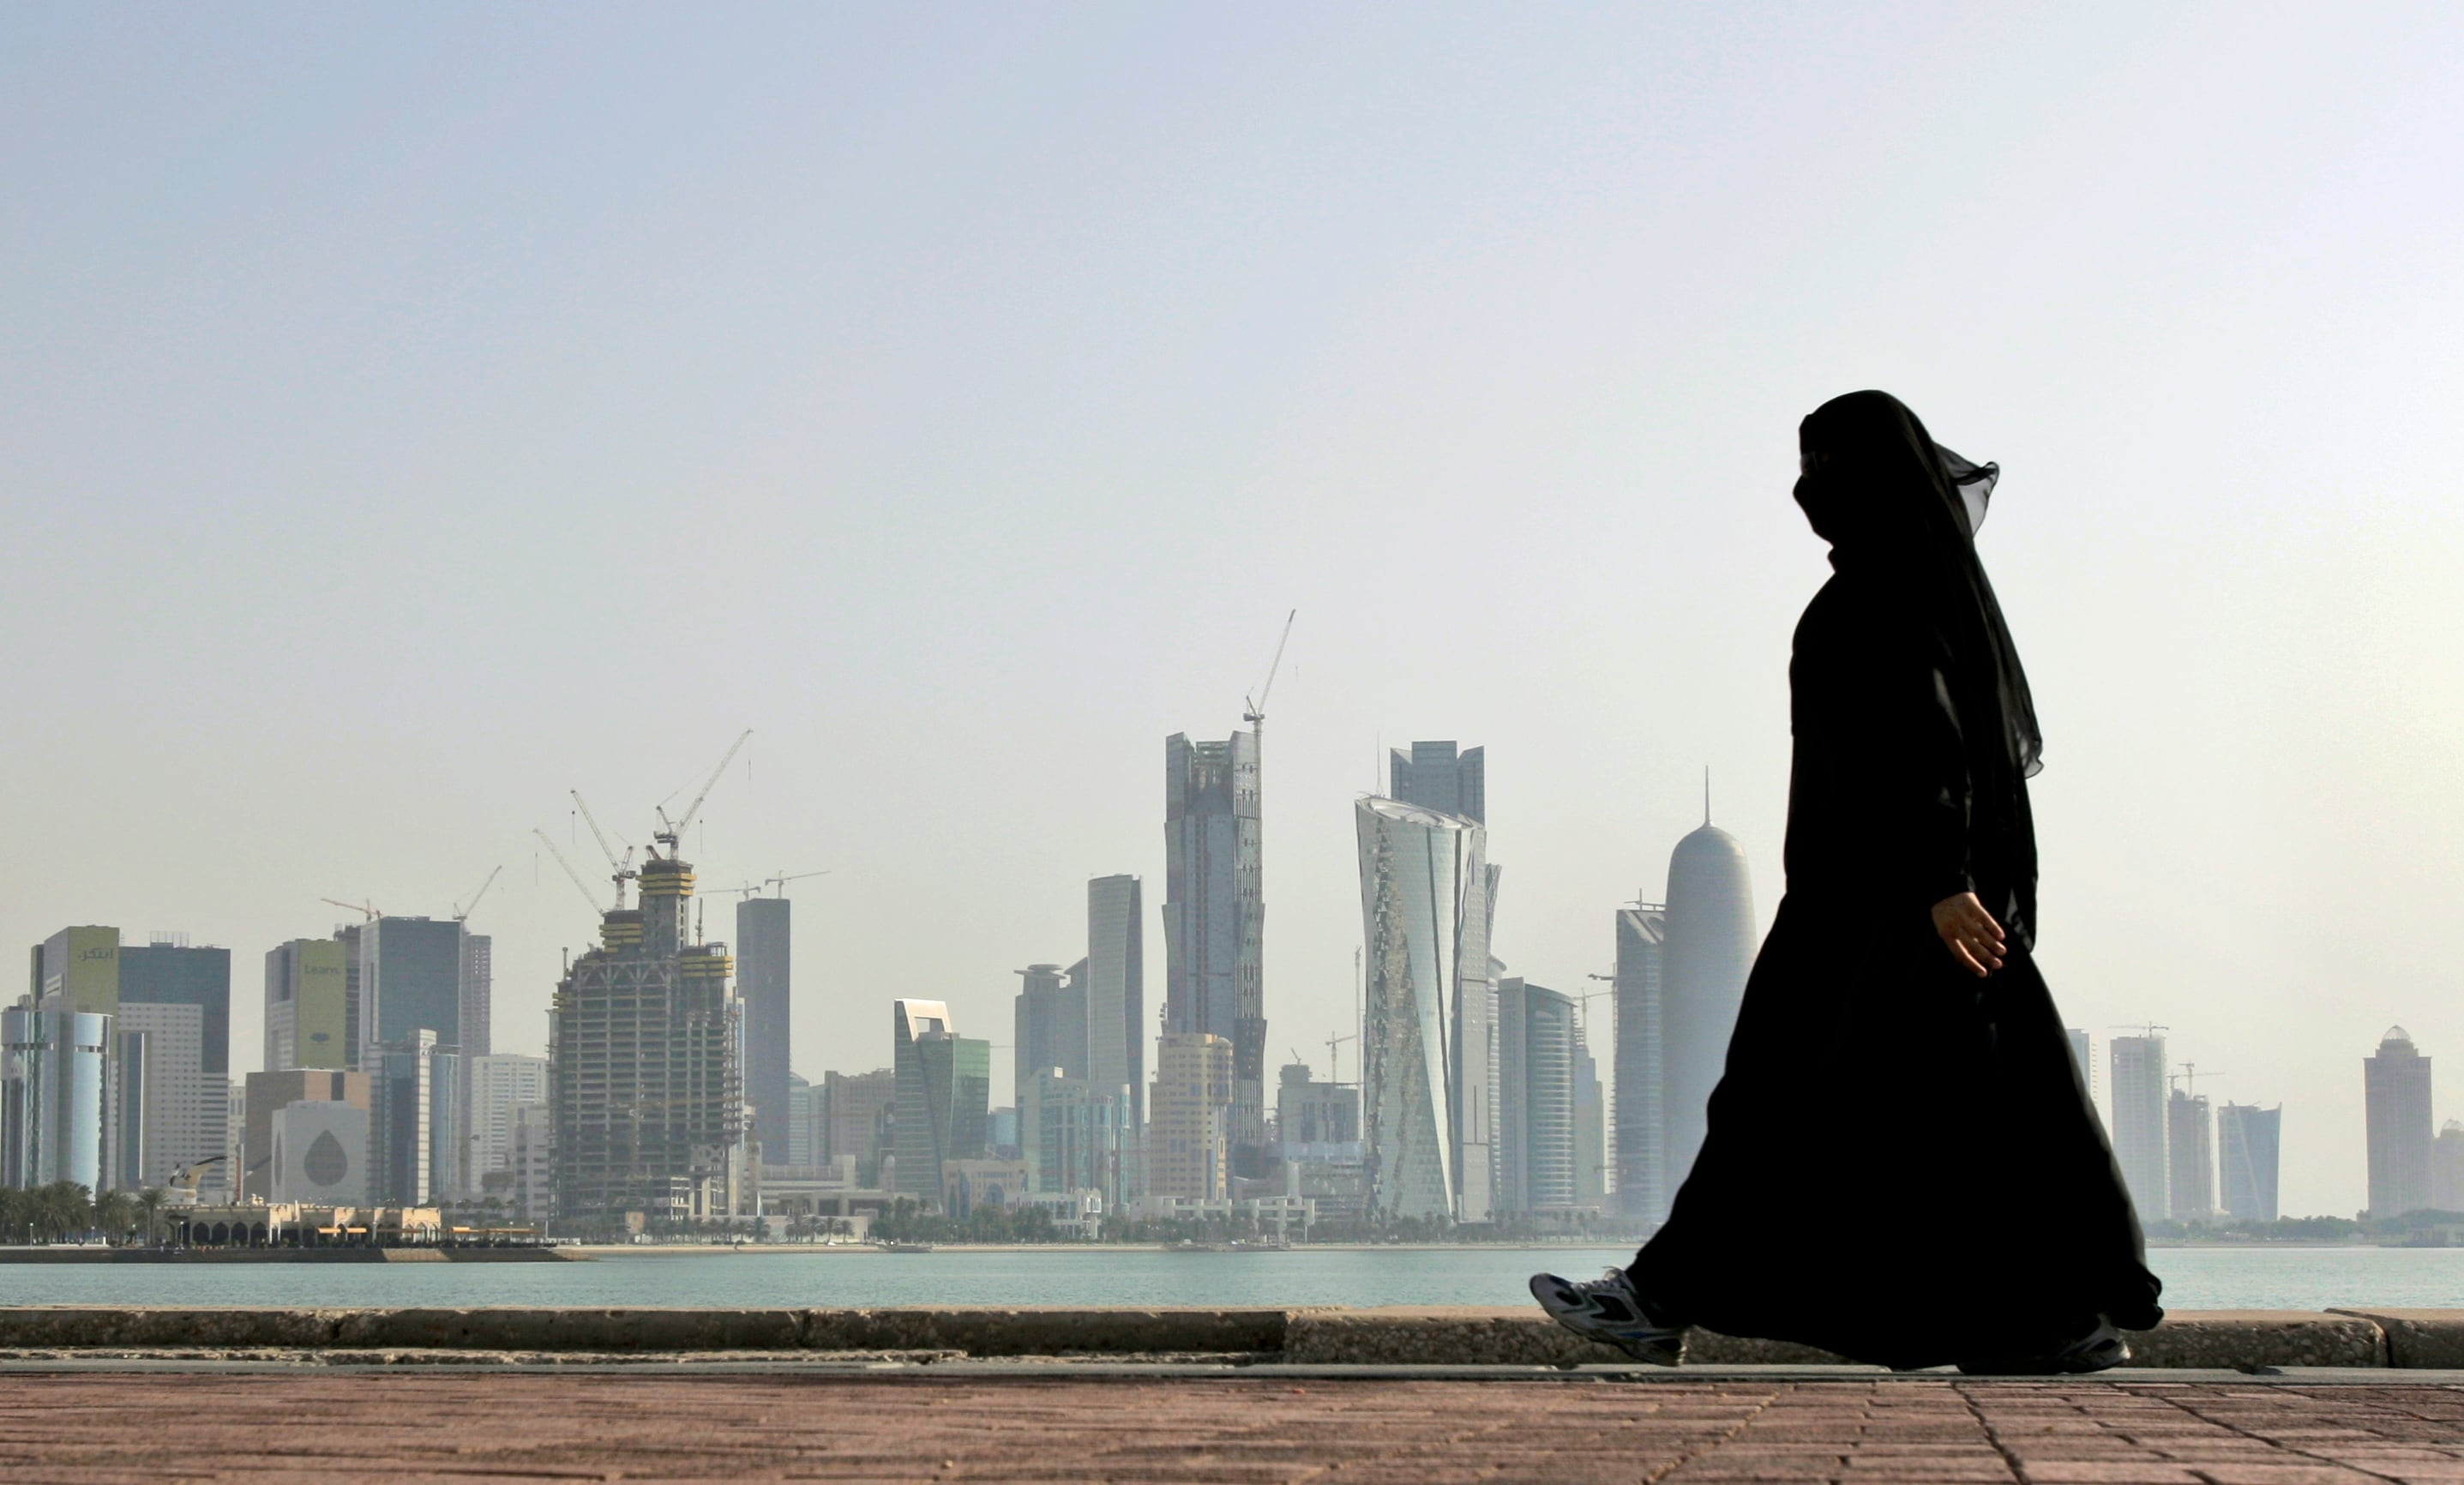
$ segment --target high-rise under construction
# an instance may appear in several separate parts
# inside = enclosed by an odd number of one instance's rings
[[[741,1010],[731,981],[733,962],[725,944],[692,942],[689,922],[694,876],[671,849],[639,868],[639,906],[605,912],[600,945],[574,961],[557,989],[551,1012],[549,1076],[558,1215],[568,1222],[614,1219],[637,1211],[653,1220],[734,1215],[749,1196],[742,1148],[744,1107],[739,1053]]]

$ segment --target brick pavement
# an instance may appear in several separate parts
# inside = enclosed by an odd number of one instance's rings
[[[2464,1482],[2464,1385],[1874,1380],[1870,1381],[1441,1382],[1098,1377],[1039,1379],[759,1375],[299,1373],[16,1373],[0,1378],[0,1477],[11,1482],[571,1479],[1089,1480],[1260,1485],[1493,1480],[1697,1482],[2039,1482],[2043,1485],[2317,1485],[2372,1481]]]

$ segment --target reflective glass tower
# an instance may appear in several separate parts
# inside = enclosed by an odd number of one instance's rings
[[[1472,1062],[1456,1033],[1463,999],[1468,990],[1492,1009],[1487,949],[1487,902],[1492,881],[1485,857],[1485,831],[1476,821],[1374,796],[1357,802],[1355,813],[1366,946],[1366,1130],[1373,1174],[1372,1209],[1383,1216],[1485,1222],[1492,1217],[1494,1050],[1484,1044]]]

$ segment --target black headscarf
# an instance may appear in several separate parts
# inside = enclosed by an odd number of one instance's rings
[[[1963,724],[1973,734],[1986,718],[1996,719],[2015,776],[2030,777],[2040,770],[2041,740],[2029,683],[1972,539],[1999,473],[1994,464],[1975,465],[1935,443],[1913,412],[1889,393],[1867,389],[1840,396],[1822,405],[1800,424],[1800,447],[1815,465],[1795,485],[1795,497],[1817,534],[1834,544],[1834,563],[1844,572],[1861,570],[1882,577],[1918,606],[1918,618],[1942,638],[1959,674],[1949,677]]]

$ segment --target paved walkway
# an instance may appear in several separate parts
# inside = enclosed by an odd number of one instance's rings
[[[2464,1385],[2180,1382],[1723,1381],[1642,1383],[935,1377],[331,1373],[86,1373],[0,1376],[0,1479],[36,1481],[565,1479],[1096,1480],[1149,1482],[1248,1482],[1661,1481],[2041,1482],[2045,1485],[2321,1485],[2371,1481],[2464,1482]]]

